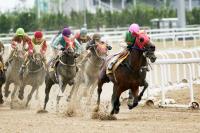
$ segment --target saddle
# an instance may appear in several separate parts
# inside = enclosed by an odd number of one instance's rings
[[[110,74],[114,72],[115,72],[115,71],[122,62],[127,58],[130,53],[129,51],[124,51],[111,57],[108,62],[106,68],[106,74]]]

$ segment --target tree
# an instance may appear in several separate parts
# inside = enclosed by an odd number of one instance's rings
[[[10,17],[9,17],[6,15],[5,14],[1,14],[0,17],[0,33],[8,33],[11,28],[12,24],[11,26],[11,21]]]

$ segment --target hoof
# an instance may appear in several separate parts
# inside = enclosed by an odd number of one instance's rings
[[[115,109],[114,112],[116,114],[120,113],[119,112],[119,109]]]
[[[2,98],[0,101],[0,104],[3,104],[4,102]]]
[[[17,97],[21,100],[25,99],[24,98],[24,96],[20,95]]]
[[[99,110],[99,106],[98,106],[94,108],[93,111],[94,112],[98,112]]]
[[[39,114],[44,113],[48,113],[48,111],[41,109],[43,110],[38,110],[37,113]]]
[[[115,112],[114,109],[110,112],[110,115],[114,115]]]
[[[130,110],[137,106],[139,104],[137,103],[133,103],[133,105],[128,105],[129,110]]]
[[[128,106],[132,106],[133,104],[133,99],[128,99],[127,104]]]

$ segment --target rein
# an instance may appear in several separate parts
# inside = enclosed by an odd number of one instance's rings
[[[62,65],[67,66],[74,67],[75,65],[75,63],[71,65],[64,63],[59,57],[59,61]]]
[[[27,67],[28,72],[33,73],[39,72],[40,71],[44,68],[43,65],[41,67],[33,71],[28,68],[30,67]],[[30,62],[30,60],[29,60],[27,64],[31,63]],[[43,63],[42,62],[42,64],[43,64]]]
[[[43,68],[43,66],[42,66],[36,70],[32,71],[29,69],[29,66],[27,70],[29,71],[27,72],[34,73],[41,71]]]
[[[123,63],[124,67],[125,65],[131,73],[135,73],[136,72],[131,66],[129,63],[129,61],[128,63],[127,61]],[[144,48],[142,49],[135,45],[131,48],[138,51],[145,52],[146,50]],[[147,64],[148,65],[149,65],[148,61]],[[140,66],[142,67],[140,69],[143,67],[145,66]],[[146,58],[146,57],[145,56],[145,58]]]
[[[76,66],[76,64],[75,63],[71,65],[64,63],[61,59],[61,57],[65,54],[63,54],[59,57],[59,61],[62,65],[72,67]]]
[[[94,50],[96,55],[99,59],[104,60],[104,58],[99,55],[96,49],[96,48],[93,47]]]

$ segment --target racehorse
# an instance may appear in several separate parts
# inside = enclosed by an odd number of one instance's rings
[[[2,88],[2,86],[5,82],[5,77],[6,79],[4,69],[3,57],[2,57],[4,53],[4,47],[2,43],[0,41],[0,104],[3,104],[4,100],[3,102]]]
[[[57,96],[57,106],[55,107],[58,107],[61,96],[62,97],[65,90],[65,88],[67,84],[71,86],[72,85],[74,84],[74,79],[76,75],[77,71],[77,68],[75,59],[77,58],[77,54],[74,51],[74,45],[73,41],[69,39],[70,40],[66,40],[67,44],[65,49],[64,49],[62,53],[59,57],[59,61],[57,62],[55,68],[55,72],[53,69],[51,72],[51,68],[49,68],[49,70],[46,75],[45,80],[45,86],[46,84],[45,93],[45,98],[44,105],[43,109],[45,110],[46,109],[46,105],[49,99],[49,95],[52,85],[57,84],[59,84],[59,93]],[[50,67],[52,66],[48,66]]]
[[[112,81],[111,82],[114,84],[113,89],[112,100],[111,98],[112,109],[110,113],[111,115],[116,114],[119,112],[120,108],[120,102],[119,100],[121,93],[129,89],[131,89],[134,97],[134,101],[133,101],[132,105],[129,105],[129,109],[131,109],[137,106],[139,101],[140,101],[144,92],[146,88],[144,87],[141,93],[139,95],[139,87],[142,83],[144,80],[144,76],[141,71],[141,69],[146,63],[147,65],[147,58],[149,58],[152,63],[156,61],[156,57],[154,53],[155,49],[155,45],[153,45],[148,36],[146,33],[140,33],[136,34],[136,41],[132,48],[129,51],[129,55],[123,61],[116,69],[116,70],[111,73],[108,74],[106,73],[108,65],[110,58],[106,59],[104,63],[101,68],[98,79],[98,86],[97,93],[98,91],[97,107],[97,111],[99,110],[100,100],[100,96],[102,91],[102,87],[104,83]]]
[[[39,52],[39,50],[33,50],[35,51],[33,55],[29,57],[29,60],[26,67],[25,71],[23,73],[22,77],[20,78],[21,80],[20,88],[18,98],[22,100],[24,97],[24,89],[26,85],[28,85],[32,86],[31,92],[29,93],[26,104],[27,107],[30,100],[31,100],[32,96],[36,89],[38,92],[38,89],[42,84],[44,81],[45,77],[45,73],[44,62],[42,60],[43,57],[42,56]]]
[[[4,90],[5,88],[5,97],[8,97],[10,92],[9,89],[10,84],[13,83],[14,83],[14,91],[12,93],[11,97],[11,101],[12,101],[18,88],[19,88],[21,81],[20,83],[19,71],[21,66],[23,62],[24,55],[25,53],[22,46],[19,44],[13,52],[12,62],[7,62],[9,63],[6,73],[6,80]]]
[[[68,100],[70,100],[75,90],[75,96],[77,92],[77,90],[83,82],[84,86],[83,90],[85,95],[87,95],[88,91],[89,93],[88,99],[89,97],[88,103],[89,103],[95,88],[97,87],[97,85],[98,73],[103,62],[105,57],[108,55],[108,50],[109,50],[112,48],[103,42],[98,42],[97,44],[90,47],[89,49],[91,53],[91,54],[88,58],[86,62],[82,63],[80,67],[80,70],[77,75],[77,80],[75,84],[71,90],[69,97],[68,95]]]

